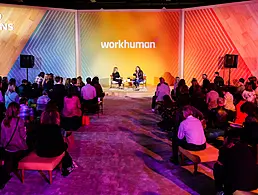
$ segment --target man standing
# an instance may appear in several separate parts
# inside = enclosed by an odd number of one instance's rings
[[[219,74],[219,72],[215,72],[215,75],[214,84],[219,87],[224,86],[224,80]]]
[[[56,83],[53,88],[53,91],[50,98],[55,101],[57,105],[60,112],[62,111],[64,104],[64,98],[66,94],[65,86],[62,84],[62,80],[61,77],[57,76],[55,78]]]
[[[204,74],[202,75],[203,81],[202,88],[204,93],[206,94],[208,90],[208,88],[210,84],[210,83],[209,79],[208,79],[206,74]]]

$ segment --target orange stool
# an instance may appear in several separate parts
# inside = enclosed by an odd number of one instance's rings
[[[82,118],[82,125],[85,126],[89,125],[90,124],[90,120],[89,116],[83,115]]]

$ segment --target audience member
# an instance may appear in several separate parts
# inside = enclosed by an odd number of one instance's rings
[[[8,88],[5,94],[5,107],[7,108],[10,103],[13,102],[19,103],[19,96],[15,91],[15,87],[16,87],[14,82],[11,82],[8,86]]]
[[[159,78],[160,83],[157,85],[156,92],[156,97],[157,95],[156,101],[161,102],[163,101],[163,97],[166,95],[168,95],[170,98],[170,89],[167,83],[166,83],[164,78],[162,77]]]
[[[71,78],[67,78],[65,82],[65,89],[68,90],[71,86],[71,80],[72,82]]]
[[[174,94],[170,95],[172,96],[176,96],[176,90],[178,86],[180,79],[179,77],[176,77],[174,84],[174,88],[173,91],[174,89]]]
[[[37,83],[38,87],[42,87],[44,78],[45,77],[45,73],[44,72],[40,72],[40,73],[35,79],[34,83]]]
[[[97,98],[96,90],[91,84],[91,78],[88,77],[86,80],[87,84],[81,89],[81,94],[85,108],[86,109],[90,112],[95,112],[96,110],[96,105],[97,101],[96,96]]]
[[[45,109],[47,105],[50,100],[49,96],[48,98],[48,93],[45,89],[43,92],[43,95],[38,98],[37,101],[37,110],[41,115],[41,112],[45,111]]]
[[[190,100],[188,87],[185,85],[181,87],[180,86],[180,90],[179,95],[177,100],[177,104],[179,108],[182,107],[183,107],[190,104]]]
[[[240,95],[236,96],[236,117],[234,122],[237,124],[243,125],[241,124],[243,124],[245,120],[248,115],[245,113],[241,111],[241,106],[246,102],[243,98],[242,95],[238,94]]]
[[[214,170],[213,170],[216,188],[219,193],[223,191],[225,195],[229,195],[233,194],[236,190],[245,191],[250,191],[254,190],[258,187],[257,184],[256,162],[252,155],[251,151],[247,144],[241,142],[240,139],[238,129],[234,129],[227,132],[225,139],[224,145],[219,151],[219,155],[217,163],[214,166]]]
[[[58,112],[54,110],[49,109],[48,111],[47,109],[41,114],[40,125],[36,131],[36,151],[37,155],[41,157],[50,158],[59,156],[63,153],[65,152],[65,155],[62,161],[62,175],[65,176],[69,175],[73,169],[73,164],[72,159],[67,151],[68,147],[68,144],[64,142],[64,138],[63,138],[60,126],[60,116]]]
[[[214,84],[218,87],[220,87],[224,86],[224,80],[219,74],[219,72],[215,72]]]
[[[192,85],[189,89],[189,96],[192,97],[194,92],[195,92],[197,86],[199,86],[198,82],[196,78],[193,78],[191,82],[192,84]]]
[[[225,109],[229,110],[228,111],[229,117],[231,122],[232,121],[235,119],[235,113],[236,109],[235,108],[233,95],[229,92],[229,88],[227,87],[226,87],[222,89],[222,92],[224,96],[225,104]]]
[[[246,83],[246,87],[242,94],[242,95],[244,99],[245,100],[249,102],[255,103],[256,97],[255,91],[252,89],[252,85],[249,81],[249,83]]]
[[[242,94],[245,89],[245,84],[244,86],[245,80],[242,78],[240,78],[238,82],[236,87],[237,87],[236,93]]]
[[[215,90],[215,86],[214,84],[210,84],[209,89],[209,91],[206,96],[206,102],[208,106],[209,111],[210,110],[214,108],[217,108],[217,104],[219,96],[218,92],[216,91]]]
[[[19,104],[15,102],[11,102],[8,106],[8,107],[6,111],[6,116],[1,125],[1,145],[5,148],[4,163],[5,161],[4,166],[0,174],[1,175],[0,180],[0,188],[2,189],[9,180],[11,178],[10,173],[15,170],[17,169],[19,160],[20,160],[25,156],[26,156],[28,152],[27,153],[26,136],[26,130],[25,125],[23,120],[19,118],[19,114],[20,108]]]
[[[77,78],[77,85],[80,89],[85,86],[85,84],[82,80],[82,77],[80,76],[78,77]]]
[[[101,99],[106,95],[104,93],[102,87],[99,82],[99,78],[98,77],[94,77],[92,80],[92,83],[91,83],[94,88],[95,88],[97,97]]]
[[[30,90],[29,87],[28,82],[25,78],[24,80],[23,78],[22,83],[18,88],[18,93],[20,97],[30,98],[29,97]]]
[[[209,79],[208,79],[206,74],[203,74],[202,76],[203,80],[202,89],[205,94],[208,92],[209,87],[210,83]]]
[[[26,123],[30,123],[29,122],[34,120],[34,114],[33,109],[28,106],[28,100],[25,98],[21,98],[20,101],[20,115],[19,115],[21,119],[23,119]]]
[[[76,95],[76,91],[73,90],[75,89],[71,87],[68,89],[68,93],[67,95],[64,99],[64,107],[62,113],[63,118],[61,122],[63,128],[68,131],[73,131],[78,129],[81,125],[81,119],[82,113],[81,108],[81,104],[79,99]]]
[[[52,94],[51,94],[50,98],[55,101],[58,107],[60,113],[62,111],[64,104],[64,98],[66,94],[65,86],[62,83],[61,77],[57,76],[56,75],[55,82],[56,80],[56,85],[54,85]]]

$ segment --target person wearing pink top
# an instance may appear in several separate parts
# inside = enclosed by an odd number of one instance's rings
[[[77,95],[76,97],[76,92],[73,87],[69,87],[71,88],[68,88],[68,94],[64,99],[64,107],[62,111],[62,126],[65,130],[70,131],[74,131],[78,129],[81,125],[81,118],[82,114],[80,101],[78,97]]]

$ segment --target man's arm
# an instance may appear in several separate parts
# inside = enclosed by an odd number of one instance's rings
[[[185,136],[184,123],[182,121],[179,127],[178,133],[178,137],[181,141]]]

